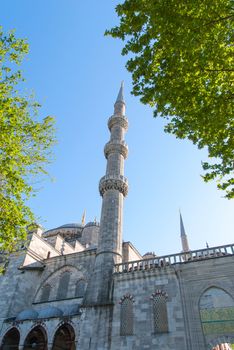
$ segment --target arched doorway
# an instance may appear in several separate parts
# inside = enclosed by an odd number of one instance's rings
[[[53,344],[52,350],[75,350],[75,334],[74,330],[72,326],[68,324],[65,324],[58,328],[58,329],[55,334]]]
[[[1,346],[1,350],[18,350],[19,346],[20,336],[20,334],[17,328],[12,328],[7,332],[3,338],[2,344]]]
[[[45,330],[40,326],[36,326],[38,327],[33,328],[27,336],[24,343],[24,347],[23,350],[47,350],[47,338]]]

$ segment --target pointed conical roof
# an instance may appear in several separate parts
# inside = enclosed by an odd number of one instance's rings
[[[182,217],[181,212],[180,213],[180,232],[181,236],[186,236],[186,235],[185,231]]]
[[[116,101],[117,104],[117,102],[121,102],[125,103],[124,98],[124,93],[123,95],[124,89],[124,83],[122,80],[121,85]]]

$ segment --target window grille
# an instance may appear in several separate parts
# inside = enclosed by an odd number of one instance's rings
[[[82,297],[84,296],[85,286],[85,281],[83,279],[79,279],[81,280],[78,280],[76,284],[75,297]]]
[[[41,299],[41,301],[44,302],[48,301],[50,296],[51,290],[51,286],[48,284],[46,285],[42,288]]]
[[[167,295],[164,291],[157,290],[152,296],[151,298],[153,303],[153,322],[154,332],[157,333],[164,333],[168,332],[168,325],[167,304]]]
[[[120,302],[121,306],[120,315],[120,335],[133,335],[133,322],[134,318],[133,311],[133,304],[134,300],[132,296],[131,295],[127,295],[122,298]]]
[[[63,273],[60,278],[57,294],[57,299],[65,299],[67,296],[68,289],[70,277],[70,272],[67,271]]]

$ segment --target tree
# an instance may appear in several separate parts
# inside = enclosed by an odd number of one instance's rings
[[[117,6],[116,11],[120,19],[120,24],[105,33],[126,42],[122,51],[122,55],[129,55],[126,67],[132,73],[133,85],[133,94],[141,97],[141,101],[155,108],[154,115],[162,117],[167,120],[165,131],[174,134],[177,138],[190,140],[200,148],[207,148],[209,161],[201,163],[206,173],[203,177],[205,181],[216,179],[218,188],[225,191],[225,197],[234,198],[234,179],[233,175],[234,163],[234,119],[233,115],[234,83],[234,0],[214,0],[192,1],[170,0],[125,0],[123,4]]]
[[[23,59],[24,55],[28,53],[28,43],[23,39],[17,39],[12,31],[6,35],[0,27],[0,249],[9,252],[14,250],[25,241],[27,234],[27,226],[35,220],[34,216],[30,208],[26,205],[26,201],[35,191],[33,184],[34,180],[34,176],[47,173],[44,167],[50,160],[51,152],[51,146],[54,142],[54,123],[53,118],[48,116],[41,120],[38,118],[38,112],[39,104],[34,101],[32,97],[25,96],[22,91],[22,74],[17,68]]]

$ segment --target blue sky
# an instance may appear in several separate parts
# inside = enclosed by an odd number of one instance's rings
[[[49,229],[70,222],[80,222],[84,209],[86,209],[86,221],[93,221],[94,217],[100,218],[101,200],[98,191],[98,182],[105,172],[106,162],[103,153],[103,147],[110,137],[106,122],[113,112],[113,105],[117,95],[121,80],[125,80],[125,96],[129,121],[129,130],[126,136],[126,140],[129,146],[129,157],[126,163],[125,174],[128,178],[130,185],[129,194],[125,201],[124,212],[124,241],[130,240],[142,254],[150,250],[160,255],[181,251],[179,232],[179,209],[181,209],[191,249],[204,248],[207,240],[210,246],[232,243],[234,202],[222,198],[223,193],[216,189],[215,183],[205,184],[201,178],[201,161],[206,159],[206,151],[200,151],[187,141],[182,141],[164,133],[162,120],[153,118],[153,111],[140,103],[138,98],[131,95],[131,77],[125,68],[126,58],[120,56],[122,42],[103,36],[104,30],[118,23],[114,8],[118,2],[114,0],[89,1],[65,0],[36,1],[28,0],[2,0],[0,18],[5,31],[15,28],[17,36],[27,38],[30,45],[30,53],[22,66],[26,80],[25,88],[29,92],[34,91],[37,99],[42,105],[41,116],[52,115],[56,116],[56,123],[58,143],[54,151],[54,162],[48,169],[54,181],[47,180],[37,185],[38,195],[29,202],[44,228]]]

